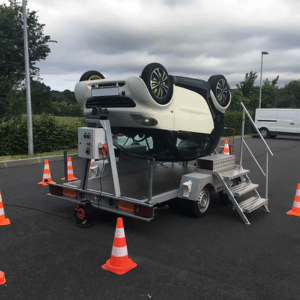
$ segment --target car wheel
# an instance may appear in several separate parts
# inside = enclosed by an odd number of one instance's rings
[[[208,187],[204,187],[200,193],[198,197],[197,201],[191,201],[190,204],[190,210],[193,215],[198,218],[203,216],[206,215],[210,206],[211,200],[211,192],[209,188]]]
[[[215,105],[218,110],[222,110],[225,108],[227,108],[230,103],[231,99],[231,95],[227,82],[226,78],[222,75],[214,75],[209,78],[208,82],[210,83],[211,89],[215,98],[216,101]]]
[[[268,129],[264,128],[261,128],[260,131],[261,134],[264,139],[270,138],[269,137],[269,133]]]
[[[171,99],[173,94],[173,78],[168,74],[166,70],[161,64],[155,63],[151,63],[144,68],[142,72],[141,77],[145,83],[153,99],[158,103],[163,105],[168,103]]]
[[[86,72],[81,76],[79,81],[87,81],[94,80],[105,79],[105,78],[101,73],[97,71],[91,70]]]

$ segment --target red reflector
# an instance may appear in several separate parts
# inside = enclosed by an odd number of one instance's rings
[[[90,142],[87,142],[87,145],[90,145]]]
[[[62,188],[56,186],[50,185],[49,186],[49,192],[53,195],[62,196]]]
[[[119,201],[118,204],[118,208],[120,209],[127,210],[133,212],[134,212],[134,204],[122,201]]]
[[[136,205],[135,204],[135,209],[134,211],[135,215],[140,216],[140,217],[151,218],[152,216],[152,209],[153,208],[144,206]]]
[[[62,188],[62,194],[68,196],[75,198],[76,198],[76,191],[73,190],[68,188]]]

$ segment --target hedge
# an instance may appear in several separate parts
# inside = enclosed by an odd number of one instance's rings
[[[225,115],[225,127],[235,128],[235,134],[237,135],[241,135],[242,131],[242,118],[243,112],[241,111],[235,111],[231,112],[226,112]],[[245,121],[246,119],[244,134],[250,134],[251,132],[251,122],[246,114]]]
[[[58,119],[49,115],[44,114],[42,115],[33,115],[33,135],[34,153],[52,152],[52,151],[73,149],[77,147],[78,139],[78,126],[85,126],[85,118],[80,119],[79,123],[75,124],[66,119]],[[26,116],[22,116],[21,119],[13,119],[7,122],[0,124],[0,156],[13,155],[28,154],[27,125],[27,120]],[[225,127],[235,128],[235,135],[241,135],[242,117],[242,111],[240,112],[225,112]],[[251,134],[251,122],[246,115],[245,134]],[[224,131],[224,136],[228,133]]]
[[[72,149],[77,147],[78,133],[76,123],[72,126],[69,124],[57,121],[55,117],[44,114],[42,115],[34,115],[32,120],[33,126],[33,135],[34,153],[52,152],[58,150],[65,150]],[[27,120],[26,116],[22,116],[21,119],[11,119],[10,121],[0,124],[0,156],[13,155],[28,154],[27,124]],[[83,118],[78,125],[85,126],[84,118]]]

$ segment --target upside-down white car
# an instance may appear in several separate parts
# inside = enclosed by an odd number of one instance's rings
[[[208,81],[177,76],[171,76],[161,64],[151,63],[145,67],[140,76],[120,79],[104,79],[103,75],[96,71],[89,71],[83,74],[75,88],[75,95],[77,100],[83,107],[85,114],[96,114],[103,109],[107,110],[114,137],[114,145],[122,151],[131,156],[159,161],[187,161],[211,154],[219,141],[224,127],[224,113],[230,104],[231,97],[226,78],[222,75],[215,75],[210,77]]]

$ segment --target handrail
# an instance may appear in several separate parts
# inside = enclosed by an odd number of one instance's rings
[[[271,150],[265,140],[262,136],[259,130],[254,122],[251,117],[243,103],[241,101],[241,104],[243,108],[244,112],[245,111],[254,127],[259,135],[260,135],[260,137],[264,143],[270,154],[273,156],[273,154]]]
[[[246,142],[243,140],[242,141],[247,148],[252,157],[256,163],[257,165],[260,169],[263,175],[266,176],[265,172],[263,170],[253,154]]]
[[[243,147],[244,143],[250,153],[260,169],[264,175],[266,179],[266,192],[265,190],[266,195],[266,199],[268,199],[268,188],[269,184],[268,179],[268,174],[269,155],[268,157],[269,153],[273,156],[274,155],[263,137],[262,136],[247,110],[243,103],[241,101],[241,104],[243,108],[242,129],[242,138],[240,156],[240,168],[242,165]],[[263,171],[257,160],[255,158],[249,147],[245,141],[244,140],[245,119],[245,113],[246,113],[250,120],[252,124],[256,130],[259,135],[261,139],[264,143],[266,147],[267,150],[266,155],[266,169],[265,174]]]

